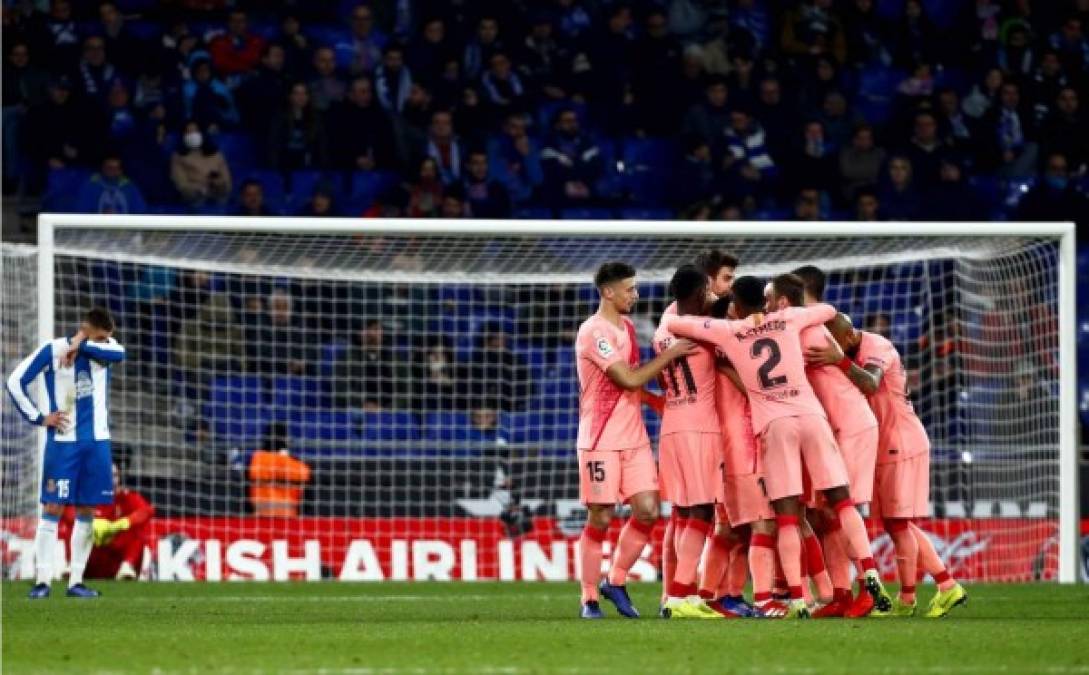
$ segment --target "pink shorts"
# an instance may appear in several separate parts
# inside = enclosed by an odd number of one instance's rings
[[[827,421],[818,415],[802,415],[774,419],[769,423],[762,436],[765,482],[769,501],[802,495],[804,491],[802,472],[803,462],[811,480],[812,490],[821,491],[848,484],[847,472]]]
[[[764,478],[762,474],[753,473],[745,475],[725,476],[725,507],[731,528],[754,522],[774,519],[774,512],[764,491]]]
[[[616,451],[598,451],[578,450],[580,485],[580,501],[585,504],[614,504],[627,502],[632,496],[639,493],[658,490],[658,479],[654,458],[649,444],[638,448]]]
[[[896,462],[877,465],[875,478],[873,498],[871,504],[871,517],[876,518],[920,518],[928,516],[930,475],[930,458],[928,452]]]
[[[877,427],[872,427],[849,435],[840,435],[836,437],[848,474],[850,489],[850,495],[855,504],[863,504],[868,503],[872,500],[874,479],[879,435]]]
[[[724,459],[721,433],[679,432],[662,436],[659,445],[659,463],[662,497],[677,506],[686,507],[696,505],[723,502],[723,471]]]

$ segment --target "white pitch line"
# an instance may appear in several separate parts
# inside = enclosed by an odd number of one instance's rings
[[[501,594],[495,595],[472,594],[468,595],[389,595],[377,596],[373,595],[359,596],[285,596],[271,595],[199,596],[138,596],[122,598],[123,602],[154,602],[158,603],[180,601],[196,602],[213,604],[217,602],[281,602],[286,603],[309,602],[319,603],[330,602],[356,602],[369,603],[392,602],[456,602],[469,601],[478,602],[500,600],[522,601],[527,600],[568,600],[574,596],[554,594]]]

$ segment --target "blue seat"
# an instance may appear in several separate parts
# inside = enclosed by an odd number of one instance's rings
[[[416,419],[412,413],[405,411],[381,411],[379,412],[365,412],[361,414],[361,436],[366,441],[412,441],[419,439],[419,431]]]
[[[253,170],[257,155],[257,151],[252,138],[247,134],[243,133],[221,132],[215,139],[237,183],[238,178]]]
[[[161,23],[141,20],[127,20],[124,25],[125,29],[134,37],[138,40],[144,42],[158,42],[162,36],[163,32],[163,28]],[[122,12],[126,11],[123,4],[130,4],[132,0],[128,2],[117,2]],[[146,3],[149,5],[155,4],[155,1]]]
[[[61,169],[53,169],[48,173],[46,188],[42,198],[42,210],[49,212],[66,212],[71,211],[76,195],[91,176],[91,170],[79,168],[63,168]]]
[[[362,212],[372,205],[375,200],[381,197],[384,193],[397,184],[398,178],[397,173],[380,171],[358,171],[353,173],[348,198],[351,209],[357,212]]]
[[[665,201],[673,170],[679,156],[676,144],[672,141],[664,139],[630,138],[623,142],[621,157],[623,169],[619,174],[623,191],[636,204],[655,206]]]
[[[542,440],[557,442],[575,442],[578,432],[578,409],[574,407],[541,412]]]
[[[549,220],[553,219],[553,209],[546,207],[522,207],[514,210],[514,218],[522,220]]]
[[[620,214],[620,219],[631,220],[670,220],[674,217],[674,213],[670,209],[662,208],[651,208],[629,208],[621,209]]]
[[[258,376],[222,376],[212,379],[209,398],[214,401],[239,405],[256,406],[265,404],[265,387],[262,378]]]
[[[506,416],[506,428],[510,434],[510,441],[515,444],[522,443],[539,443],[543,438],[543,414],[539,411],[521,412],[511,413]]]
[[[209,422],[216,437],[224,441],[251,444],[262,441],[267,432],[270,416],[265,401],[264,384],[259,377],[226,376],[216,378],[212,381],[208,400],[204,408],[204,415]]]
[[[356,438],[357,425],[350,412],[345,410],[321,410],[319,411],[307,411],[301,418],[288,422],[288,432],[294,443],[305,443],[309,441],[348,441]]]
[[[291,210],[296,211],[304,207],[309,201],[316,189],[320,186],[329,191],[335,203],[339,203],[343,197],[343,177],[340,173],[312,170],[294,171],[290,176],[290,189],[289,206]]]
[[[462,412],[433,412],[426,417],[426,439],[443,442],[463,442],[469,440],[469,434],[471,425],[469,414]]]
[[[303,419],[308,412],[327,409],[333,405],[327,380],[311,377],[288,376],[275,379],[273,384],[272,401],[272,414],[276,419],[288,421]]]
[[[613,211],[607,208],[587,207],[582,208],[566,208],[561,210],[560,217],[565,220],[608,220],[614,217]]]

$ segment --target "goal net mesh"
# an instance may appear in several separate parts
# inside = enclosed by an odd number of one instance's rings
[[[740,274],[769,275],[812,263],[831,273],[826,298],[863,326],[891,337],[909,368],[912,398],[932,438],[932,517],[924,523],[952,570],[965,578],[1015,580],[1051,577],[1055,572],[1058,488],[1057,377],[1057,241],[1044,238],[943,238],[893,237],[785,238],[731,236],[726,225],[713,236],[671,236],[666,222],[655,237],[592,236],[416,235],[363,232],[353,235],[57,229],[54,310],[57,334],[73,333],[85,308],[96,303],[113,310],[128,359],[114,368],[110,398],[114,453],[126,486],[141,492],[157,509],[147,533],[151,573],[165,579],[569,579],[577,569],[574,544],[584,513],[577,500],[575,449],[578,391],[572,344],[579,323],[597,308],[592,272],[604,260],[627,260],[638,268],[641,299],[632,315],[647,359],[651,334],[668,299],[666,285],[675,268],[709,247],[731,251],[741,259]],[[33,428],[23,423],[4,396],[2,488],[6,576],[26,572],[38,490],[39,450]],[[6,372],[37,344],[36,258],[32,250],[4,245],[3,338]],[[657,551],[651,549],[633,571],[637,578],[656,578]],[[890,544],[878,534],[878,553],[887,572],[895,568]],[[646,422],[654,439],[658,423],[650,412]]]

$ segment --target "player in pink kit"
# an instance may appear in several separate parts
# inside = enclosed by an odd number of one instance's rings
[[[967,591],[949,575],[928,536],[912,520],[928,516],[930,444],[926,431],[915,413],[907,392],[906,373],[900,355],[890,341],[877,334],[856,330],[846,315],[838,315],[832,323],[832,332],[846,354],[841,366],[856,386],[867,396],[879,423],[879,439],[872,516],[881,519],[895,546],[901,589],[896,605],[888,611],[874,611],[876,616],[913,616],[916,609],[915,586],[918,564],[936,580],[938,591],[932,599],[925,617],[939,618],[967,600]]]
[[[746,560],[753,586],[753,600],[760,615],[774,618],[784,616],[787,606],[772,599],[772,588],[775,571],[776,553],[774,512],[763,490],[764,475],[758,470],[757,445],[753,429],[751,411],[747,394],[734,383],[739,381],[735,371],[732,376],[720,370],[716,390],[716,399],[724,444],[724,482],[725,504],[720,515],[735,531],[747,527],[751,530],[748,543]],[[714,318],[737,318],[730,298],[722,298],[711,307],[710,315]],[[721,606],[740,615],[755,615],[751,610],[746,612],[742,598],[735,596],[724,596],[718,601]]]
[[[627,317],[638,298],[633,267],[623,262],[609,262],[599,267],[594,281],[600,295],[599,311],[581,324],[576,339],[576,365],[580,388],[580,422],[577,442],[581,501],[588,506],[588,520],[579,541],[583,618],[603,618],[599,603],[599,590],[616,605],[622,615],[637,619],[639,615],[625,590],[627,572],[640,555],[659,516],[658,475],[642,415],[643,387],[675,359],[690,354],[696,347],[688,340],[679,340],[647,364],[639,365],[639,352],[634,326]],[[621,532],[607,580],[601,580],[602,546],[618,502],[629,502],[633,513]]]
[[[832,306],[820,304],[809,307],[791,307],[759,318],[759,311],[765,303],[763,282],[755,277],[742,277],[733,283],[734,304],[739,320],[732,321],[669,316],[664,326],[674,334],[719,347],[736,370],[747,391],[752,412],[754,433],[761,439],[760,457],[765,468],[765,491],[775,510],[778,529],[777,548],[791,594],[789,617],[808,618],[809,611],[803,596],[800,564],[802,543],[798,528],[804,462],[813,485],[832,504],[850,541],[852,558],[866,570],[867,588],[880,606],[887,608],[891,603],[876,570],[864,524],[850,498],[846,472],[824,412],[806,378],[799,334],[805,327],[822,324],[837,314]],[[782,277],[771,280],[776,292],[781,292]]]
[[[716,365],[714,352],[705,347],[700,347],[688,355],[674,360],[659,376],[666,399],[660,435],[659,452],[660,483],[663,497],[671,502],[684,526],[683,530],[674,532],[677,561],[673,579],[666,590],[667,597],[662,609],[662,616],[680,618],[721,618],[697,593],[697,567],[714,522],[715,504],[723,502],[722,441],[716,405]],[[700,268],[687,264],[677,270],[669,285],[676,302],[677,315],[705,315],[708,296],[708,278]],[[661,325],[654,335],[654,350],[660,354],[666,352],[678,339]]]
[[[708,249],[698,254],[694,260],[695,266],[703,270],[708,279],[709,299],[716,299],[729,293],[739,261],[733,254],[717,249]],[[708,547],[701,569],[701,590],[716,572],[728,566],[731,553],[735,552],[739,542],[722,520],[717,526],[712,546]],[[662,600],[663,606],[666,600],[666,591],[672,582],[677,562],[677,555],[674,536],[675,530],[683,530],[683,521],[675,509],[667,523],[663,537],[662,554],[663,589]],[[663,313],[677,314],[677,303],[673,301]]]

